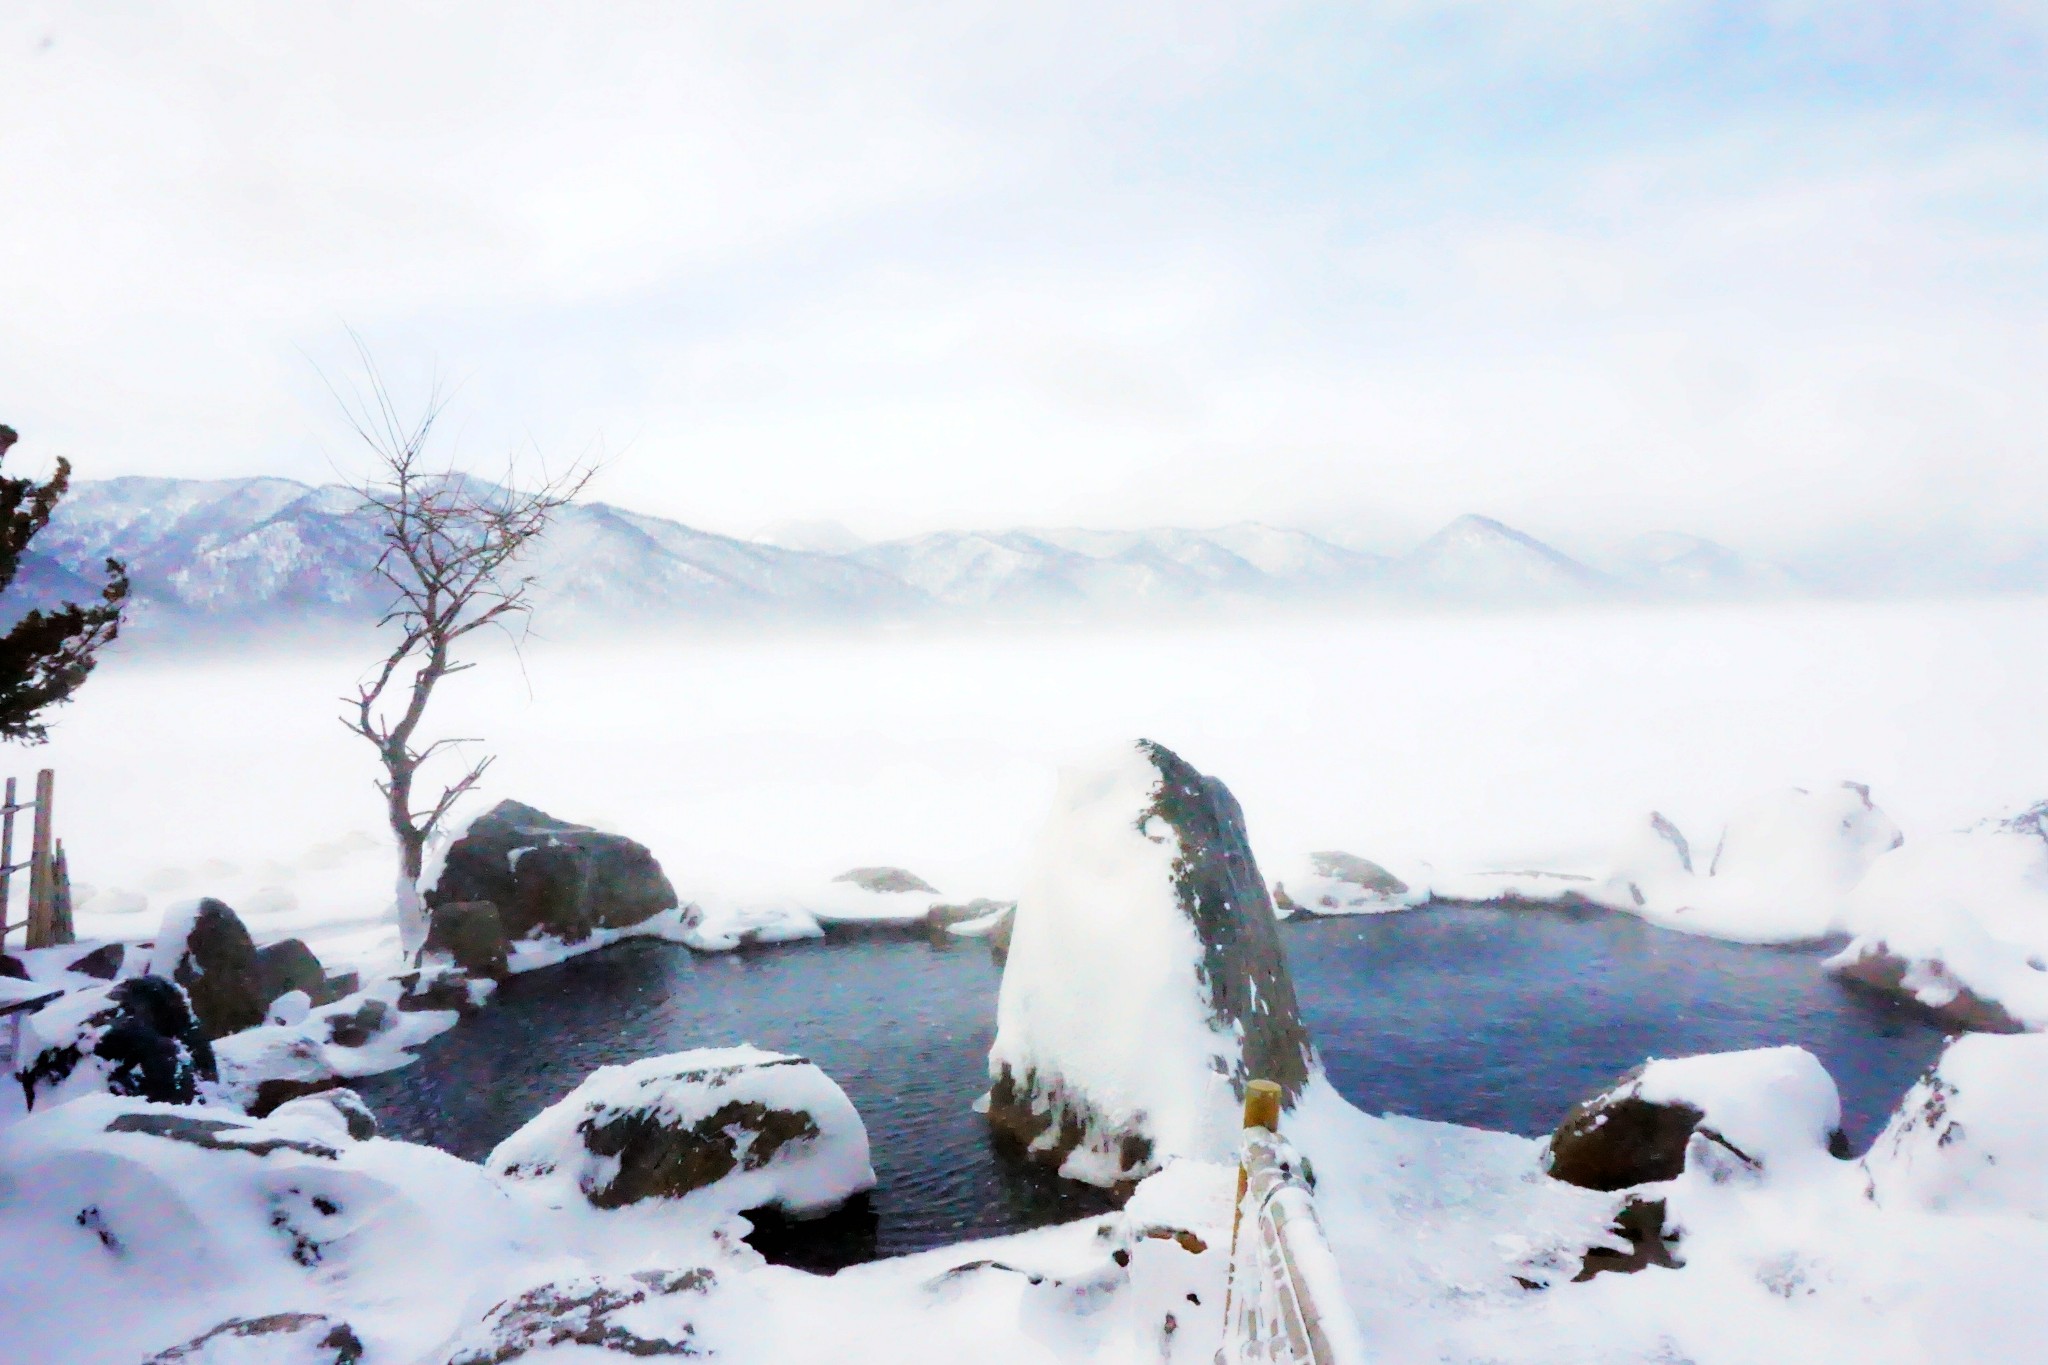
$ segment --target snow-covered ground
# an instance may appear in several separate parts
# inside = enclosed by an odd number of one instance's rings
[[[1017,895],[1027,846],[1066,757],[1145,734],[1225,779],[1242,801],[1263,867],[1277,877],[1315,850],[1346,850],[1400,871],[1426,865],[1441,873],[1604,868],[1654,809],[1710,851],[1722,823],[1764,792],[1860,781],[1912,843],[2043,798],[2048,719],[2035,685],[2048,671],[2048,602],[2001,602],[1620,610],[1492,616],[1299,617],[1231,628],[637,640],[601,647],[530,644],[523,669],[501,659],[452,681],[435,720],[440,734],[485,736],[498,756],[476,808],[505,795],[634,837],[652,847],[684,898],[718,909],[826,909],[867,894],[831,879],[856,866],[909,868],[951,901]],[[45,762],[59,770],[58,820],[80,891],[81,935],[145,939],[170,903],[206,893],[229,901],[261,941],[297,933],[339,965],[387,960],[391,870],[367,747],[341,729],[337,701],[370,653],[111,661],[64,716],[47,751],[15,754],[20,775]]]

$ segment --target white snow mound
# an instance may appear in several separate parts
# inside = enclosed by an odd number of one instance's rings
[[[1950,1043],[1934,1068],[1909,1093],[1865,1159],[1873,1198],[1882,1205],[1907,1204],[1938,1212],[2023,1214],[2034,1219],[2048,1219],[2048,1035],[1965,1034]]]

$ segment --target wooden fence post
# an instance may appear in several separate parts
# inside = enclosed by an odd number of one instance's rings
[[[13,831],[16,811],[17,779],[10,777],[5,781],[4,806],[0,806],[0,950],[4,950],[6,934],[18,926],[7,918],[11,912],[11,883],[14,870],[12,851]]]
[[[52,770],[42,769],[37,774],[31,857],[27,939],[26,946],[31,949],[51,946],[56,943],[54,919],[55,910],[52,813],[53,809],[54,777]]]
[[[53,943],[68,945],[76,942],[71,885],[66,857],[62,840],[55,841],[52,877],[52,915]]]

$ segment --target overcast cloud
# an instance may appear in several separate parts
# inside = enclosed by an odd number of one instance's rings
[[[486,465],[514,446],[609,457],[598,496],[722,531],[830,517],[872,536],[969,525],[1218,523],[1248,516],[1394,544],[1471,509],[1570,540],[1678,527],[1770,552],[1863,532],[2047,529],[2048,9],[2036,4],[1696,4],[1008,5],[12,4],[0,10],[0,417],[24,431],[23,453],[69,454],[83,474],[280,475],[318,482],[353,460],[315,366],[343,372],[352,325],[404,387],[455,379],[463,450]]]

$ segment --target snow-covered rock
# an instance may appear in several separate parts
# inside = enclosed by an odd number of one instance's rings
[[[1376,862],[1340,850],[1310,853],[1300,868],[1273,882],[1272,897],[1279,916],[1367,914],[1414,907],[1428,898],[1428,888],[1416,888]]]
[[[1653,1059],[1571,1111],[1550,1140],[1544,1165],[1552,1177],[1588,1189],[1611,1191],[1676,1179],[1684,1170],[1697,1141],[1711,1143],[1749,1169],[1759,1173],[1820,1158],[1846,1156],[1837,1086],[1816,1058],[1801,1047],[1780,1047],[1675,1059]]]
[[[738,1047],[692,1051],[600,1068],[566,1097],[523,1126],[492,1151],[486,1165],[503,1180],[533,1190],[556,1205],[614,1209],[647,1201],[682,1201],[690,1210],[729,1213],[770,1206],[797,1218],[825,1213],[875,1184],[865,1127],[845,1094],[822,1070],[803,1058]]]
[[[488,901],[448,902],[430,908],[426,937],[417,960],[423,964],[431,960],[454,966],[471,976],[501,981],[509,977],[508,940],[498,908]]]
[[[24,1022],[17,1074],[31,1110],[97,1091],[174,1103],[188,1103],[197,1097],[199,1084],[217,1077],[214,1049],[179,986],[158,976],[143,976],[71,993],[29,1015]]]
[[[357,1365],[363,1358],[363,1344],[349,1325],[316,1313],[283,1312],[255,1318],[232,1318],[187,1341],[150,1357],[143,1365]]]
[[[1969,1033],[1950,1042],[1935,1066],[1910,1090],[1864,1160],[1872,1199],[1883,1205],[1903,1204],[1938,1212],[2015,1213],[2048,1220],[2048,1035],[1997,1036]]]
[[[719,1282],[718,1273],[706,1266],[677,1270],[644,1270],[626,1274],[585,1274],[529,1287],[493,1307],[482,1321],[467,1330],[446,1358],[447,1365],[495,1365],[532,1356],[552,1356],[557,1348],[591,1348],[588,1358],[661,1358],[706,1356],[717,1351],[702,1335],[694,1318]]]
[[[422,896],[429,907],[466,902],[489,902],[497,907],[508,939],[549,938],[569,946],[584,943],[595,931],[628,929],[680,904],[673,887],[649,849],[631,839],[558,819],[509,799],[490,809],[448,844],[438,874]]]
[[[823,937],[824,930],[815,917],[795,905],[703,898],[682,908],[674,939],[699,952],[727,952],[747,945],[783,943]]]
[[[1832,973],[1909,998],[1963,1028],[1999,1031],[2048,1026],[2048,844],[2021,820],[1990,823],[1968,831],[1917,838],[1878,859],[1847,898],[1846,927],[1856,936],[1826,966]]]
[[[1031,877],[1016,911],[990,1060],[989,1120],[999,1139],[1071,1178],[1111,1187],[1144,1176],[1173,1156],[1224,1160],[1234,1143],[1243,1088],[1252,1077],[1274,1080],[1292,1104],[1317,1068],[1280,945],[1272,904],[1251,852],[1240,808],[1228,789],[1157,744],[1141,740],[1103,767],[1063,771],[1055,807],[1038,841]]]
[[[262,1023],[269,1000],[264,997],[254,942],[244,924],[231,908],[219,900],[207,898],[175,904],[164,916],[151,958],[150,973],[175,981],[189,995],[193,1010],[209,1037],[217,1039]]]

